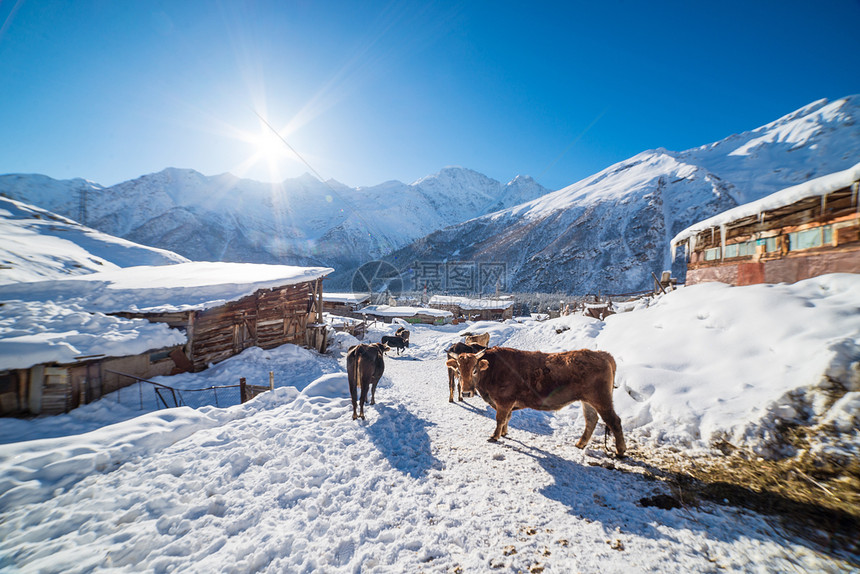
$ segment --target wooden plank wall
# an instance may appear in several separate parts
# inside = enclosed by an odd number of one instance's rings
[[[195,371],[203,370],[209,365],[230,357],[251,346],[258,346],[265,349],[273,348],[288,342],[304,346],[310,308],[309,301],[313,293],[313,282],[257,291],[255,294],[219,307],[199,312],[193,317],[193,329],[188,330],[191,337],[191,359]]]

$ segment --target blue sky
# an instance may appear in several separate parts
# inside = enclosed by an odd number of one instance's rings
[[[311,171],[282,143],[269,134],[255,113],[264,116],[317,174],[355,187],[397,179],[408,183],[453,164],[468,167],[504,182],[528,173],[549,189],[559,189],[642,151],[658,147],[681,151],[757,127],[815,100],[860,93],[860,4],[857,0],[678,2],[508,2],[504,1],[412,2],[74,0],[0,0],[0,173],[40,173],[59,179],[83,177],[107,186],[169,167],[191,168],[210,176],[226,172],[263,181],[276,181]]]

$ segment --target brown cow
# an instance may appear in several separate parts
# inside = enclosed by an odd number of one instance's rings
[[[540,410],[557,410],[575,401],[581,401],[586,424],[583,435],[575,445],[583,449],[590,440],[599,415],[614,435],[618,457],[623,455],[626,449],[619,416],[614,411],[612,396],[616,364],[610,353],[585,349],[558,353],[544,353],[501,347],[495,347],[475,354],[464,353],[446,363],[458,369],[464,389],[476,389],[483,399],[496,410],[496,429],[489,441],[496,441],[508,433],[508,423],[513,410],[524,408]]]
[[[408,346],[410,334],[410,331],[406,330],[403,326],[399,326],[394,335],[399,337],[405,341],[407,348]]]
[[[459,376],[459,372],[456,364],[456,360],[459,355],[463,353],[478,353],[486,348],[479,345],[470,345],[460,342],[455,343],[446,351],[449,381],[449,402],[454,402],[454,395],[455,381]],[[463,392],[462,378],[461,378],[457,385],[458,393],[458,400],[463,401]],[[471,387],[466,392],[471,397],[474,391]],[[450,361],[454,359],[454,364]]]
[[[347,372],[353,411],[353,420],[360,418],[365,419],[364,408],[369,388],[371,391],[370,405],[375,404],[375,392],[377,384],[384,371],[383,354],[390,349],[382,343],[374,344],[360,344],[349,348],[347,356]],[[358,388],[361,388],[360,405],[360,415],[357,411],[358,395]]]
[[[489,347],[489,342],[490,336],[489,331],[481,334],[466,333],[464,336],[465,338],[464,342],[468,345],[479,345],[485,348]]]

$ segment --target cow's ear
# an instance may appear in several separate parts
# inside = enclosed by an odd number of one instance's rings
[[[446,361],[446,365],[449,367],[453,368],[457,368],[458,366],[458,362],[457,360],[452,358]]]
[[[487,360],[483,359],[479,361],[478,366],[478,370],[481,371],[488,369],[489,365]]]

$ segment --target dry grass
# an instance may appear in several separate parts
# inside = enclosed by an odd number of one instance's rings
[[[669,449],[643,450],[633,444],[629,452],[630,458],[615,467],[621,470],[640,472],[644,469],[646,474],[667,483],[673,495],[683,508],[693,507],[704,501],[747,508],[774,518],[782,528],[824,552],[835,553],[856,564],[860,551],[860,463],[856,458],[846,465],[838,465],[815,459],[802,449],[799,456],[777,460],[766,460],[738,449],[724,448],[725,455],[690,457]],[[805,444],[805,437],[802,429],[792,439],[799,447]]]

